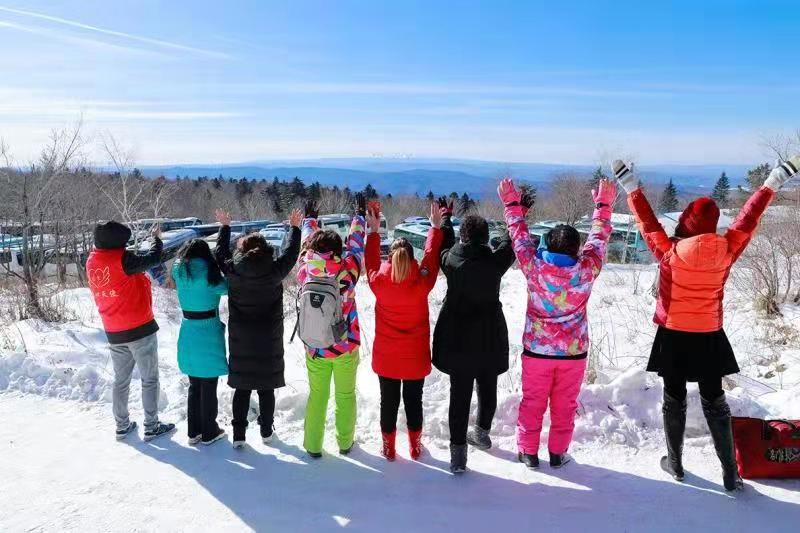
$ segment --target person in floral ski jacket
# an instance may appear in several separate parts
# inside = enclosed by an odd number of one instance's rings
[[[551,422],[548,445],[551,467],[560,467],[570,460],[566,453],[572,438],[577,401],[584,375],[589,345],[587,306],[593,284],[601,270],[611,230],[611,207],[616,195],[615,185],[603,179],[599,183],[598,189],[592,192],[595,205],[591,232],[581,250],[579,232],[573,226],[559,225],[552,229],[538,246],[530,236],[525,217],[533,202],[532,198],[519,192],[510,179],[504,179],[497,190],[505,208],[505,218],[519,265],[527,280],[529,293],[525,330],[523,339],[522,376],[523,397],[520,405],[517,432],[519,460],[531,469],[539,466],[538,452],[543,417],[549,402]]]

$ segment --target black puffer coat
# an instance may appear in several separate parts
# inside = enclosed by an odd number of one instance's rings
[[[292,227],[288,247],[282,255],[276,259],[265,255],[243,254],[236,250],[231,256],[229,244],[230,238],[230,227],[222,226],[215,253],[229,284],[228,300],[230,313],[228,322],[229,340],[229,386],[236,389],[251,390],[275,389],[285,386],[284,375],[284,349],[283,280],[290,272],[297,260],[299,254],[301,233],[298,228]]]
[[[447,218],[443,224],[444,240],[441,256],[441,265],[448,282],[448,290],[434,331],[433,350],[433,365],[446,374],[477,377],[488,374],[502,374],[509,369],[509,354],[508,331],[499,296],[501,278],[514,262],[515,257],[510,237],[506,233],[494,251],[486,245],[456,243],[452,223]]]

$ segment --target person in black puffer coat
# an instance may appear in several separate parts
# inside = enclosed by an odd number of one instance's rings
[[[509,369],[509,354],[508,331],[499,296],[501,278],[516,260],[511,241],[507,233],[501,238],[495,251],[488,246],[489,234],[487,221],[479,216],[466,216],[460,227],[460,242],[456,243],[452,220],[452,205],[443,198],[439,200],[444,220],[442,227],[444,239],[441,255],[441,269],[447,278],[448,290],[434,331],[433,350],[433,363],[436,368],[450,376],[450,395],[449,420],[451,447],[451,469],[455,474],[466,470],[467,442],[481,449],[491,448],[489,434],[497,403],[497,377]],[[478,416],[476,426],[467,434],[471,396],[476,383],[478,398]]]
[[[274,250],[259,233],[251,234],[239,240],[233,255],[230,250],[230,215],[217,211],[217,220],[222,224],[215,252],[216,258],[228,281],[229,329],[229,386],[235,389],[232,408],[233,444],[237,449],[244,446],[251,392],[258,391],[260,412],[259,421],[262,439],[266,442],[271,441],[275,400],[274,389],[284,387],[284,346],[283,279],[290,273],[298,258],[300,247],[302,213],[296,209],[290,216],[291,231],[288,247],[281,256],[274,258]]]

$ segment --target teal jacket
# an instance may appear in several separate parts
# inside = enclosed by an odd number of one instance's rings
[[[225,327],[218,316],[206,319],[182,319],[178,341],[178,364],[181,371],[190,376],[207,378],[223,376],[229,372],[226,356]],[[207,266],[202,259],[191,259],[189,264],[191,276],[187,276],[186,270],[179,259],[173,263],[172,276],[175,283],[180,306],[183,311],[203,311],[218,310],[220,297],[227,293],[228,287],[226,279],[216,285],[209,285],[207,279]]]

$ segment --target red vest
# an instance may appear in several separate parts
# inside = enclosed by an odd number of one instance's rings
[[[144,273],[129,275],[124,272],[122,264],[124,249],[94,249],[89,256],[86,266],[89,284],[106,332],[113,333],[134,329],[153,321],[151,283]]]

